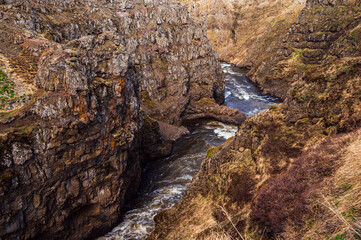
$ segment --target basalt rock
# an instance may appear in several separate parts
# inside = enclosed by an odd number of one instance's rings
[[[122,54],[111,52],[105,56],[96,50],[105,46],[104,35],[97,37],[85,37],[72,41],[65,45],[54,44],[54,49],[41,59],[35,82],[40,89],[23,108],[14,111],[10,120],[2,119],[8,123],[1,125],[1,206],[0,235],[5,238],[16,238],[27,239],[32,238],[43,239],[67,237],[79,240],[94,233],[99,228],[109,229],[119,217],[119,209],[126,200],[136,192],[140,176],[139,156],[134,149],[139,146],[134,137],[139,128],[139,99],[136,92],[137,76],[127,65],[119,67],[116,61]],[[97,68],[96,64],[102,61],[112,63],[107,66],[112,69],[117,69],[118,72]],[[108,43],[116,44],[116,40],[112,34],[107,35]]]
[[[213,119],[222,122],[235,125],[239,125],[247,119],[244,114],[239,112],[238,110],[223,106],[218,105],[213,99],[207,98],[202,98],[202,99],[190,105],[187,110],[187,114],[182,118],[183,121],[187,121],[191,120],[204,118],[209,119]]]
[[[205,97],[213,99],[220,104],[224,97],[224,79],[220,66],[203,29],[191,19],[185,7],[179,4],[162,1],[132,1],[120,0],[112,1],[72,0],[24,1],[13,0],[0,2],[0,59],[1,71],[6,74],[14,89],[16,96],[8,102],[1,100],[7,111],[0,111],[0,239],[82,239],[95,236],[110,229],[121,218],[121,207],[137,190],[141,176],[141,164],[144,160],[144,154],[149,153],[153,158],[169,154],[172,142],[186,131],[165,131],[167,124],[179,124],[189,105]]]
[[[189,131],[185,126],[177,126],[173,125],[160,121],[158,121],[146,115],[143,120],[143,126],[138,133],[138,138],[140,139],[141,143],[140,153],[142,166],[144,166],[151,161],[165,157],[169,156],[172,152],[174,143],[182,137],[191,133]]]
[[[107,44],[97,51],[105,53],[110,52],[123,53],[122,58],[117,59],[113,64],[132,65],[139,74],[139,88],[143,109],[147,114],[155,118],[172,124],[179,123],[179,117],[185,110],[187,105],[204,97],[214,98],[218,104],[224,101],[224,86],[223,73],[208,41],[205,29],[191,19],[186,10],[182,5],[174,3],[167,3],[159,4],[152,1],[145,3],[141,1],[118,1],[110,3],[87,1],[82,1],[76,4],[72,1],[59,2],[54,0],[42,7],[34,5],[32,1],[16,1],[9,12],[15,14],[13,22],[27,30],[31,31],[57,42],[65,42],[91,35],[109,32],[119,35],[116,44],[111,45]],[[96,67],[107,69],[107,62],[99,62]],[[108,69],[113,72],[117,69]],[[67,11],[72,7],[73,11]]]

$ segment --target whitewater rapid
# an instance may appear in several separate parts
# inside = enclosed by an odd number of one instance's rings
[[[170,157],[150,163],[145,170],[143,178],[139,192],[136,198],[126,206],[126,210],[122,222],[110,232],[97,240],[127,240],[144,239],[151,233],[155,226],[154,217],[162,210],[170,208],[175,204],[180,201],[187,188],[188,185],[199,170],[202,162],[205,158],[207,149],[220,145],[229,138],[234,136],[237,130],[236,126],[227,125],[216,121],[200,121],[188,126],[192,133],[180,140],[176,145],[173,153]],[[277,103],[277,99],[268,96],[262,95],[259,91],[239,69],[230,64],[221,64],[226,76],[225,105],[239,110],[249,117],[267,109],[271,106]]]

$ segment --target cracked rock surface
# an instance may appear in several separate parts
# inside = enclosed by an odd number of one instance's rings
[[[144,153],[154,158],[168,154],[172,148],[170,142],[187,133],[186,129],[173,127],[179,125],[189,106],[203,98],[209,98],[218,104],[224,101],[224,77],[219,63],[206,36],[206,31],[190,17],[185,7],[178,3],[152,0],[118,0],[110,1],[100,0],[30,1],[7,0],[0,2],[0,68],[14,83],[14,88],[20,99],[16,102],[9,102],[0,113],[0,239],[82,239],[95,236],[107,231],[120,219],[122,205],[136,193],[141,176],[141,164],[145,162]]]

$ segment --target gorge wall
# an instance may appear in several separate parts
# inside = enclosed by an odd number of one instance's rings
[[[321,14],[317,14],[320,9],[310,10],[311,4],[305,0],[292,1],[284,0],[260,1],[256,0],[246,1],[218,0],[214,1],[192,0],[178,0],[187,6],[191,14],[198,20],[207,25],[209,39],[222,60],[249,69],[247,76],[266,93],[285,100],[287,91],[292,83],[302,77],[307,67],[317,66],[320,62],[333,41],[338,38],[343,31],[353,19],[341,14],[349,14],[345,12],[335,15],[331,12]],[[313,15],[302,16],[305,11],[313,11]],[[325,1],[324,4],[334,5],[338,1]]]
[[[249,75],[268,92],[281,97],[286,100],[281,104],[274,106],[269,110],[248,119],[239,127],[235,137],[228,140],[222,147],[210,150],[208,156],[204,161],[200,172],[193,180],[183,200],[173,208],[160,213],[156,218],[157,226],[150,239],[215,239],[224,238],[247,239],[358,239],[360,232],[359,220],[361,216],[360,191],[360,171],[359,155],[361,147],[360,139],[361,108],[361,78],[360,74],[361,60],[361,1],[323,1],[309,0],[290,27],[280,30],[276,22],[267,31],[266,38]],[[257,59],[262,59],[257,65]]]
[[[219,54],[221,60],[249,69],[248,77],[261,88],[264,92],[278,97],[284,99],[289,85],[283,78],[298,78],[297,72],[290,76],[292,71],[284,72],[286,70],[279,70],[283,67],[273,68],[278,63],[288,57],[293,51],[289,43],[293,41],[305,42],[306,41],[315,41],[315,38],[306,39],[312,33],[301,33],[303,39],[297,39],[300,37],[297,31],[290,33],[289,28],[298,21],[299,14],[306,4],[305,0],[292,1],[286,0],[258,1],[259,0],[245,1],[219,0],[215,1],[190,0],[180,0],[187,5],[192,15],[200,21],[207,25],[208,33],[211,42],[215,49]]]
[[[188,108],[193,110],[204,101],[210,103],[214,111],[224,99],[224,77],[217,59],[207,39],[206,30],[192,20],[184,6],[166,1],[138,1],[117,0],[113,1],[73,0],[59,1],[55,0],[31,1],[6,0],[0,2],[0,65],[1,75],[0,150],[0,239],[82,239],[106,232],[121,218],[121,206],[136,193],[141,176],[141,163],[155,157],[169,154],[169,142],[185,132],[177,127],[188,113]],[[243,121],[242,115],[234,110],[221,108],[218,112],[228,117],[234,116]],[[196,113],[207,111],[206,107],[200,106]]]
[[[193,16],[207,25],[208,35],[213,46],[222,60],[243,67],[252,67],[258,54],[262,54],[265,50],[260,47],[265,42],[270,29],[276,25],[282,23],[285,28],[296,21],[299,13],[305,5],[306,0],[289,1],[291,0],[271,0],[267,1],[255,0],[250,1],[218,0],[211,1],[201,0],[178,0],[187,6]]]

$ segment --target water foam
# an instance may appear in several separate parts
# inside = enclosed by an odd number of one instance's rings
[[[226,140],[234,136],[237,131],[237,127],[232,125],[228,125],[220,122],[212,121],[210,122],[208,122],[206,126],[207,129],[212,129],[217,136]]]

